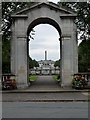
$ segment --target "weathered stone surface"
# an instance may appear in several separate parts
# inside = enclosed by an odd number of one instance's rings
[[[12,25],[12,33],[11,52],[11,69],[12,73],[16,74],[17,82],[18,80],[18,86],[22,85],[23,83],[23,86],[27,86],[28,82],[28,54],[27,56],[28,50],[28,41],[27,36],[28,38],[29,33],[33,27],[37,25],[42,23],[44,24],[46,23],[51,25],[54,26],[62,37],[61,42],[61,72],[62,86],[70,86],[71,84],[72,78],[72,74],[77,73],[78,71],[78,56],[77,51],[76,32],[76,26],[74,23],[74,19],[75,15],[76,14],[71,11],[67,11],[66,9],[60,8],[57,5],[46,2],[47,3],[39,3],[35,4],[29,8],[26,8],[20,11],[13,14],[12,16],[15,20],[13,24]]]

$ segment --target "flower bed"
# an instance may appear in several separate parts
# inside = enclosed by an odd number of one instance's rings
[[[88,80],[82,76],[81,75],[77,75],[73,77],[72,82],[72,87],[76,89],[84,89],[88,84]]]
[[[7,89],[17,89],[17,85],[15,77],[15,75],[7,74],[6,74],[2,76],[2,90]]]

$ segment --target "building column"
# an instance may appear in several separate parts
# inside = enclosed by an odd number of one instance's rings
[[[62,39],[62,44],[61,42],[62,46],[62,51],[61,60],[62,58],[61,63],[61,86],[64,87],[68,87],[72,85],[72,76],[74,73],[74,66],[75,68],[74,61],[75,57],[76,57],[73,50],[74,50],[73,47],[73,41],[71,36],[63,36]]]
[[[15,74],[16,75],[17,87],[20,88],[24,88],[28,86],[28,69],[27,65],[28,67],[27,61],[28,63],[27,50],[27,38],[24,36],[19,36],[15,37],[18,39],[15,41],[13,39],[12,43],[11,47],[12,45],[11,56],[11,72]],[[14,45],[13,43],[14,41]]]

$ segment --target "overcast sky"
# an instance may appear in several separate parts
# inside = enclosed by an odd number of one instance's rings
[[[35,26],[34,30],[35,30],[34,40],[31,39],[29,43],[29,52],[30,56],[32,59],[41,60],[45,59],[45,49],[47,52],[47,56],[48,60],[58,60],[60,57],[60,47],[59,38],[59,34],[56,29],[57,28],[55,28],[52,26],[48,24],[42,24]]]
[[[56,3],[61,0],[47,0],[55,3]]]

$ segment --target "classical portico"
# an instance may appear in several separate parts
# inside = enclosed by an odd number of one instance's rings
[[[16,75],[16,77],[18,88],[21,87],[21,88],[29,86],[28,85],[29,80],[29,75],[28,71],[29,67],[28,62],[28,51],[29,33],[31,32],[32,28],[39,24],[49,24],[55,27],[57,30],[60,36],[60,41],[61,65],[61,79],[62,81],[61,86],[71,86],[72,76],[73,74],[78,72],[78,59],[77,46],[76,26],[74,22],[76,15],[75,13],[71,11],[58,6],[58,5],[55,4],[50,2],[39,2],[34,4],[29,7],[23,9],[19,11],[14,13],[11,17],[13,18],[12,28],[12,32],[11,51],[11,72]]]

